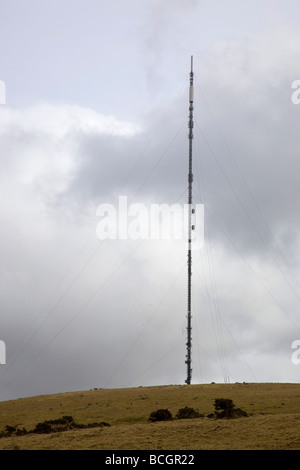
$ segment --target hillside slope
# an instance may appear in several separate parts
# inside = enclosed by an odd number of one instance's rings
[[[46,434],[27,434],[20,436],[14,435],[0,438],[0,449],[56,449],[153,450],[242,449],[300,449],[300,384],[238,384],[177,385],[123,389],[100,389],[24,398],[0,403],[0,431],[4,430],[6,425],[30,430],[46,420],[56,420],[65,416],[71,416],[80,425],[105,422],[111,426],[76,429]],[[206,416],[214,412],[214,402],[216,398],[230,398],[236,406],[247,412],[248,416],[231,420],[211,419]],[[205,417],[194,419],[176,419],[172,421],[149,423],[150,413],[158,409],[168,409],[174,417],[179,409],[186,406],[192,407]]]

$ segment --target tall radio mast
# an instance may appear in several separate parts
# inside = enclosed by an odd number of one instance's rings
[[[190,86],[189,89],[189,118],[188,125],[189,133],[188,137],[189,141],[189,155],[188,164],[189,168],[188,177],[188,245],[188,275],[187,316],[187,344],[186,342],[187,350],[186,359],[185,363],[187,364],[187,377],[185,381],[186,384],[190,384],[192,377],[192,366],[191,368],[192,361],[191,357],[192,341],[191,334],[192,330],[191,321],[191,287],[192,265],[192,230],[195,228],[192,224],[192,213],[194,212],[192,206],[192,184],[193,180],[192,165],[192,151],[193,131],[194,121],[193,123],[194,99],[194,94],[193,79],[194,75],[193,70],[193,56],[191,56]]]

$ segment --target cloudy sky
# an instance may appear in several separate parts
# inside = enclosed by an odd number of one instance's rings
[[[188,100],[190,57],[194,55],[195,119],[193,147],[194,205],[204,204],[204,246],[193,253],[192,337],[193,383],[228,382],[299,382],[300,366],[294,360],[292,343],[300,338],[300,273],[299,164],[300,106],[293,102],[293,81],[300,79],[299,1],[293,0],[259,0],[239,2],[231,0],[51,0],[0,0],[0,73],[2,100],[0,107],[0,175],[1,189],[0,338],[6,345],[6,364],[0,364],[0,400],[77,390],[185,383],[186,373],[187,250],[186,239],[99,239],[97,228],[101,218],[97,209],[109,203],[120,216],[120,196],[126,197],[129,208],[136,203],[148,208],[154,204],[183,205],[187,202],[188,144]]]

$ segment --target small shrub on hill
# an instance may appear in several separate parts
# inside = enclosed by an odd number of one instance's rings
[[[79,424],[74,421],[72,416],[64,416],[61,418],[50,420],[46,420],[37,424],[33,430],[27,431],[25,428],[21,429],[17,428],[17,426],[11,426],[7,425],[4,430],[0,433],[0,437],[20,436],[26,434],[32,433],[39,434],[48,434],[57,432],[66,431],[72,429],[81,429],[99,427],[106,426],[110,426],[107,422],[99,422],[90,423],[86,425],[82,424]]]
[[[32,433],[43,434],[47,434],[52,432],[52,429],[51,424],[46,421],[38,423],[32,431]]]
[[[151,413],[149,419],[150,422],[163,421],[173,420],[172,414],[168,409],[158,409],[158,410]]]
[[[201,414],[193,408],[189,407],[186,406],[186,407],[179,409],[176,415],[176,419],[191,419],[203,417],[203,415]]]
[[[218,419],[226,418],[229,419],[248,416],[246,412],[241,409],[236,407],[231,399],[218,398],[220,399],[215,399],[215,411],[213,416]]]
[[[0,438],[3,437],[9,437],[13,435],[20,436],[26,434],[27,434],[28,431],[24,428],[21,429],[16,426],[14,426],[6,425],[4,431],[0,432]]]
[[[7,425],[5,427],[4,433],[8,436],[9,436],[15,433],[16,432],[17,426],[13,426]]]
[[[64,431],[70,429],[76,428],[78,426],[74,421],[72,416],[63,416],[63,417],[56,419],[50,420],[46,420],[43,422],[38,423],[32,431],[34,433],[42,434],[46,434],[54,432]]]

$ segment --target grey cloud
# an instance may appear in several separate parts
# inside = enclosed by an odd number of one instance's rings
[[[185,89],[167,109],[166,98],[152,104],[149,113],[139,118],[143,132],[126,137],[90,133],[84,130],[69,133],[62,140],[34,128],[24,133],[19,121],[1,139],[2,190],[6,200],[1,203],[2,230],[1,267],[2,290],[1,305],[4,312],[0,339],[6,340],[8,353],[7,369],[1,368],[1,398],[103,386],[119,386],[183,382],[185,372],[186,246],[146,242],[137,245],[134,241],[99,243],[95,235],[96,224],[95,207],[102,202],[113,202],[121,190],[134,202],[186,202],[187,174],[188,69]],[[272,41],[234,40],[204,54],[195,54],[195,71],[194,202],[203,202],[206,208],[207,244],[193,259],[193,356],[194,380],[224,381],[220,358],[226,361],[230,380],[296,380],[298,373],[289,356],[290,343],[297,334],[298,300],[286,280],[290,281],[297,292],[299,240],[298,202],[299,198],[298,128],[299,108],[290,102],[291,82],[296,78],[297,48],[291,49],[289,37],[277,55]],[[161,63],[159,72],[165,82],[178,80]],[[278,247],[288,260],[288,266],[279,258],[284,277],[269,252],[279,256]],[[222,326],[224,351],[219,350],[221,339],[214,328],[218,321]],[[66,153],[68,166],[60,166],[62,151]],[[51,301],[36,322],[36,317],[49,297]],[[178,70],[179,64],[168,57],[173,70]],[[15,349],[22,352],[12,365]],[[281,52],[291,50],[289,57]],[[27,330],[27,336],[19,343]]]

